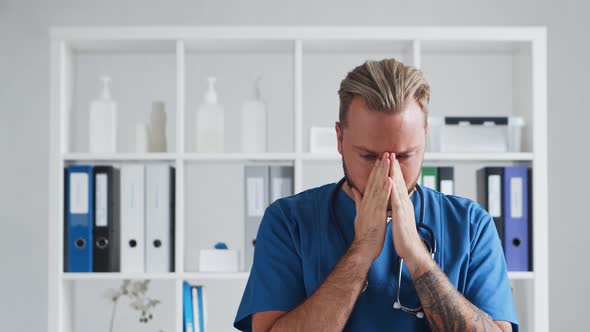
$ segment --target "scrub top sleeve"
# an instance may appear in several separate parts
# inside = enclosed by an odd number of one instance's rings
[[[291,311],[305,300],[306,294],[303,278],[302,263],[298,252],[299,244],[299,234],[297,224],[286,216],[278,201],[268,207],[261,222],[257,235],[252,268],[234,323],[234,327],[242,331],[252,331],[251,321],[253,313],[272,310]]]
[[[493,320],[508,321],[512,323],[513,331],[518,331],[518,323],[512,296],[512,291],[508,277],[505,259],[500,240],[492,218],[483,208],[477,208],[479,222],[471,226],[476,229],[472,237],[470,258],[467,277],[465,296],[470,302],[491,316]]]

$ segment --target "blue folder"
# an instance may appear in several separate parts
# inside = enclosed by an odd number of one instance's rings
[[[184,320],[183,329],[184,332],[194,332],[193,306],[192,300],[191,287],[186,281],[183,284],[183,322]]]
[[[67,218],[66,229],[67,238],[66,269],[67,272],[93,272],[93,241],[94,207],[93,166],[87,166],[73,165],[68,167],[66,172],[67,178],[65,192],[66,190],[66,214]]]
[[[205,328],[204,319],[205,321],[204,312],[203,289],[203,286],[197,286],[196,289],[197,289],[198,303],[198,310],[200,319],[199,320],[199,325],[200,323],[199,330],[201,332],[205,332]]]
[[[530,267],[529,260],[529,202],[528,167],[524,166],[511,166],[504,169],[504,209],[503,214],[505,219],[504,226],[504,236],[503,243],[508,271],[529,271]]]

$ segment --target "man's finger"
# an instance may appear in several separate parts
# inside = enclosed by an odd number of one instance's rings
[[[373,188],[373,182],[376,175],[376,173],[381,165],[381,160],[377,158],[377,159],[375,162],[366,184],[365,186],[364,193],[371,192],[371,191]]]
[[[373,173],[365,190],[365,194],[368,192],[374,193],[376,198],[382,197],[381,196],[386,189],[384,187],[384,181],[389,168],[389,162],[388,153],[385,153],[381,159],[379,159],[377,168],[373,170]]]
[[[397,159],[394,159],[391,166],[392,170],[393,184],[392,189],[391,202],[392,206],[400,206],[403,195],[402,196],[402,191],[405,190],[405,183],[403,179],[403,175]]]
[[[398,160],[396,160],[394,164],[394,168],[395,176],[394,180],[395,180],[397,184],[397,188],[399,195],[400,198],[404,197],[404,194],[407,195],[407,189],[402,171]]]

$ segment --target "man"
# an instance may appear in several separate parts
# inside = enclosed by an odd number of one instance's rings
[[[336,128],[345,177],[344,185],[329,184],[276,201],[267,208],[259,229],[252,269],[234,325],[243,331],[424,331],[516,331],[518,326],[502,248],[492,218],[477,204],[467,199],[446,195],[417,185],[424,155],[427,130],[427,106],[430,96],[429,86],[420,70],[391,59],[369,61],[350,72],[340,85],[340,113]]]

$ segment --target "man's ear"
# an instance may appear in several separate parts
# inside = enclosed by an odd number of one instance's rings
[[[343,129],[341,123],[337,121],[335,124],[335,128],[337,136],[337,141],[338,151],[342,156],[342,141]]]

